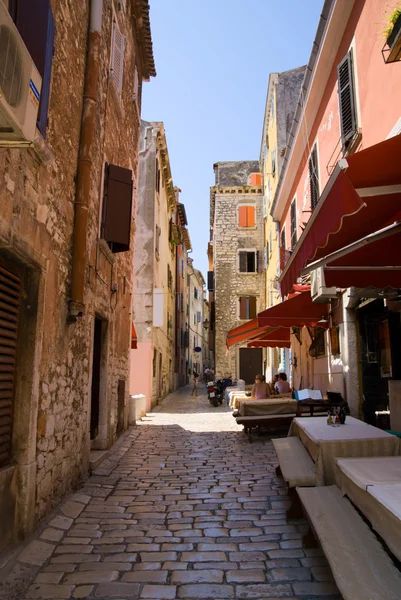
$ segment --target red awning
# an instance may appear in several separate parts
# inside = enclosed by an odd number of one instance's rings
[[[265,333],[257,336],[248,342],[247,347],[253,348],[270,347],[289,348],[291,347],[290,336],[290,327],[270,327],[265,329]]]
[[[131,337],[131,349],[137,349],[137,336],[134,323],[132,320]]]
[[[227,348],[229,348],[236,344],[245,342],[254,337],[265,333],[268,327],[259,327],[257,318],[255,318],[249,321],[248,321],[242,325],[232,329],[227,333]]]
[[[347,159],[348,167],[344,172],[337,166],[322,194],[318,204],[284,269],[281,278],[281,296],[287,295],[305,267],[310,263],[341,249],[397,221],[401,208],[401,134],[354,154]],[[378,270],[367,270],[360,282],[352,275],[342,278],[334,275],[335,271],[327,272],[331,274],[326,276],[326,284],[347,287],[344,283],[351,281],[351,285],[362,287],[372,286],[383,287],[382,283],[399,286],[399,271],[388,271],[385,276]],[[388,254],[388,241],[375,244],[376,250],[360,251],[350,259],[358,266],[390,266],[397,262],[395,240],[393,240],[393,251]],[[376,262],[369,263],[373,254]],[[355,276],[358,271],[348,271]],[[359,265],[355,261],[361,261]]]
[[[306,291],[298,294],[258,314],[258,322],[260,327],[266,326],[275,327],[301,327],[305,326],[318,327],[327,327],[328,323],[320,323],[322,318],[327,319],[328,315],[328,308],[327,304],[318,304],[312,302],[310,291]]]

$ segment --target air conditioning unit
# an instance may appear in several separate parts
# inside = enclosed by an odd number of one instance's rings
[[[22,39],[2,0],[0,0],[0,145],[18,145],[19,141],[23,146],[34,141],[42,80]]]
[[[325,303],[332,298],[336,298],[336,287],[325,287],[324,267],[319,267],[311,272],[311,293],[312,301],[318,303]]]

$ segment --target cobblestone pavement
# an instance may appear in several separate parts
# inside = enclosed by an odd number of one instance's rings
[[[283,481],[275,476],[276,459],[271,441],[263,436],[250,445],[226,407],[211,408],[204,393],[198,398],[190,398],[189,388],[181,388],[119,441],[102,464],[79,492],[68,497],[31,541],[3,567],[1,600],[92,598],[99,600],[210,599],[335,599],[340,598],[324,558],[319,550],[302,550],[301,537],[306,525],[304,521],[286,521],[287,496]]]

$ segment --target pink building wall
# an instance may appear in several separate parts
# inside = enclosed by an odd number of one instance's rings
[[[319,168],[320,193],[322,192],[329,178],[328,165],[336,162],[336,156],[341,148],[341,144],[330,161],[340,137],[340,123],[337,87],[337,66],[352,46],[354,62],[354,78],[357,103],[358,124],[362,132],[362,139],[358,151],[380,142],[387,138],[395,125],[401,117],[401,63],[385,64],[381,52],[384,42],[382,33],[386,22],[386,9],[390,14],[395,4],[394,0],[357,0],[349,20],[333,65],[318,112],[312,126],[308,141],[305,137],[305,151],[292,187],[280,225],[280,232],[285,224],[287,245],[290,238],[290,203],[296,195],[297,207],[297,231],[299,239],[302,232],[300,226],[308,221],[310,214],[310,206],[308,159],[313,146],[317,141]]]

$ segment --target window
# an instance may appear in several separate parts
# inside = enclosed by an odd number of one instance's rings
[[[170,265],[167,265],[167,272],[168,288],[171,292],[173,289],[173,278],[172,273],[170,267]]]
[[[197,311],[197,323],[200,323],[201,321],[201,312],[199,311]]]
[[[256,222],[255,215],[256,208],[255,205],[244,205],[238,207],[238,227],[255,227]]]
[[[267,216],[267,214],[268,198],[265,194],[263,197],[263,218],[266,218]]]
[[[254,186],[260,186],[262,181],[260,173],[251,173],[249,177],[249,185]]]
[[[313,211],[317,205],[319,198],[319,185],[318,162],[317,147],[315,143],[309,159],[309,178],[310,188],[311,210]]]
[[[104,177],[104,193],[102,214],[101,237],[107,241],[113,253],[128,251],[130,247],[131,219],[132,211],[132,193],[133,187],[132,170],[106,163]]]
[[[272,152],[272,176],[275,177],[276,173],[276,150],[275,148]]]
[[[46,132],[48,117],[53,52],[55,29],[54,21],[49,0],[38,0],[34,2],[31,0],[9,0],[9,12],[25,44],[38,71],[42,78],[42,86],[37,121],[37,126],[43,137],[46,138]]]
[[[156,377],[157,363],[157,350],[154,349],[153,354],[153,377]]]
[[[159,256],[160,244],[161,228],[157,225],[156,224],[155,235],[155,252],[157,256]]]
[[[297,242],[297,235],[296,214],[296,199],[294,198],[291,204],[290,212],[291,230],[291,249],[293,250]]]
[[[321,328],[308,328],[310,335],[312,339],[312,343],[309,348],[309,353],[313,358],[317,358],[325,355],[325,330]]]
[[[281,233],[281,248],[284,249],[286,248],[286,240],[285,227],[284,227]]]
[[[198,297],[198,290],[195,286],[194,291],[194,298],[197,299]]]
[[[123,82],[124,60],[124,38],[119,29],[115,18],[113,22],[112,39],[111,66],[111,77],[114,83],[117,92],[121,96]]]
[[[0,271],[2,310],[1,315],[1,343],[0,362],[1,380],[0,405],[1,422],[0,433],[0,468],[12,461],[12,451],[13,417],[15,381],[17,373],[17,351],[20,340],[18,334],[18,327],[23,294],[23,285],[13,266],[0,256]]]
[[[135,102],[139,102],[139,79],[138,70],[136,66],[134,68],[133,87],[133,101]]]
[[[266,242],[266,246],[264,248],[264,269],[266,270],[268,266],[269,262],[269,244],[270,243]]]
[[[258,272],[258,251],[238,251],[239,263],[239,272],[244,273],[254,273]]]
[[[353,70],[352,49],[344,58],[337,67],[338,79],[338,88],[340,115],[341,137],[343,149],[345,149],[357,131],[356,107],[355,96]]]
[[[158,158],[156,158],[156,168],[155,187],[157,193],[160,193],[160,183],[161,175],[160,171]]]
[[[249,296],[245,297],[239,297],[239,318],[243,320],[248,319],[252,319],[256,317],[257,313],[256,300],[256,296]]]

